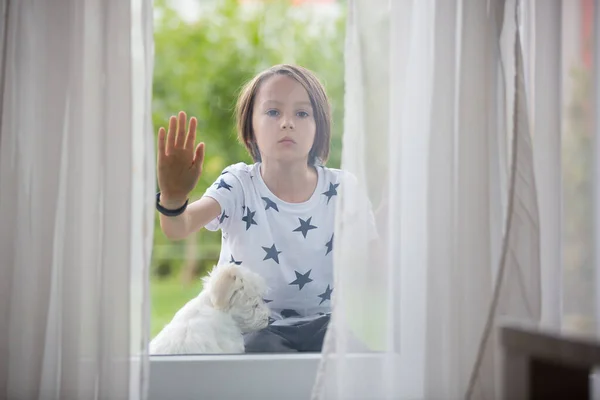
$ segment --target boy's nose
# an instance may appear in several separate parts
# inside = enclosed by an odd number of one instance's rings
[[[294,129],[294,124],[292,120],[287,118],[283,120],[282,125],[282,129]]]

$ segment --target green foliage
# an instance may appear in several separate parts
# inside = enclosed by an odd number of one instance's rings
[[[233,113],[240,88],[257,73],[275,64],[292,63],[301,65],[313,70],[325,85],[333,106],[332,151],[328,166],[339,167],[341,154],[341,140],[343,116],[344,37],[345,15],[344,9],[336,16],[317,15],[318,11],[290,6],[287,1],[276,1],[258,6],[241,5],[237,0],[222,0],[203,10],[199,18],[193,22],[187,22],[164,0],[155,0],[155,63],[153,95],[153,121],[156,133],[159,127],[168,125],[168,118],[181,110],[198,118],[198,142],[203,141],[207,145],[203,176],[190,197],[197,200],[227,165],[241,161],[252,162],[245,149],[238,141]],[[183,256],[186,243],[174,244],[168,241],[160,229],[157,217],[155,228],[153,272],[156,276],[167,270],[177,273],[185,261]],[[217,257],[221,234],[203,231],[195,238],[200,250],[199,259]]]

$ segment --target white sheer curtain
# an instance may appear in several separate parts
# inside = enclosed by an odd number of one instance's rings
[[[0,214],[0,397],[14,399],[54,399],[143,398],[146,394],[148,363],[146,354],[149,312],[147,283],[153,228],[154,157],[150,110],[153,53],[151,0],[64,0],[58,1],[0,0],[1,52]]]
[[[495,328],[502,317],[559,329],[561,322],[561,260],[560,67],[560,1],[526,0],[451,1],[419,0],[383,1],[355,0],[348,2],[345,129],[342,168],[356,174],[361,188],[342,187],[335,244],[336,279],[333,317],[312,397],[323,399],[421,399],[498,398],[499,360]],[[367,244],[368,217],[348,225],[363,204],[361,190],[367,193],[375,211],[381,241],[376,247]],[[366,347],[372,354],[366,360],[353,355],[364,352]]]

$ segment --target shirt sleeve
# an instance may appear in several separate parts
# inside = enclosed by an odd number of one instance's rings
[[[244,192],[242,182],[236,171],[235,166],[230,166],[225,169],[210,187],[208,187],[203,196],[212,198],[218,202],[221,208],[221,214],[216,218],[207,224],[205,228],[211,231],[216,231],[220,229],[226,233],[233,222],[241,218],[241,213],[244,202]]]

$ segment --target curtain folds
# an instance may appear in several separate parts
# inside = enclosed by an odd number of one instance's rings
[[[336,233],[334,314],[313,393],[313,399],[379,399],[492,398],[499,396],[499,357],[494,327],[507,318],[556,327],[560,320],[560,261],[554,258],[559,255],[560,219],[560,141],[557,69],[561,53],[551,47],[560,33],[557,2],[493,0],[479,2],[420,0],[381,2],[376,8],[367,0],[348,1],[346,57],[346,113],[342,167],[357,177],[359,188],[342,188]],[[375,213],[379,236],[377,244],[369,244],[367,221],[349,224],[366,192]],[[534,120],[534,115],[553,115],[550,120]],[[355,354],[370,354],[358,363]],[[541,260],[540,248],[551,249]],[[548,64],[553,65],[539,75],[539,70]]]
[[[148,372],[146,349],[149,316],[148,279],[153,229],[154,156],[150,112],[153,54],[151,2],[146,0],[116,1],[75,1],[45,2],[4,0],[1,4],[5,13],[2,81],[4,85],[0,141],[0,357],[0,391],[2,397],[51,399],[144,398]]]

